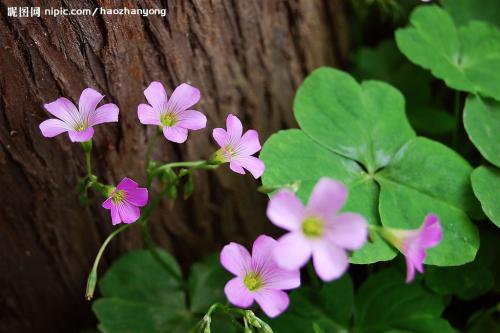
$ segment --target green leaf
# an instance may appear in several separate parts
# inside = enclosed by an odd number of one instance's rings
[[[469,163],[457,153],[444,145],[435,141],[421,137],[408,141],[394,157],[388,166],[376,174],[375,179],[381,182],[394,182],[409,189],[417,191],[431,198],[442,202],[459,210],[464,210],[474,216],[481,217],[479,204],[470,188],[471,183],[469,177],[473,170]]]
[[[473,190],[475,194],[481,203],[482,208],[484,212],[493,223],[500,227],[500,207],[499,203],[500,193],[500,170],[492,167],[481,166],[474,170],[471,177]]]
[[[92,307],[99,321],[99,329],[105,333],[185,333],[190,331],[202,317],[211,304],[223,301],[223,286],[227,279],[227,274],[223,271],[215,257],[210,257],[200,263],[193,265],[188,285],[189,298],[185,293],[174,277],[168,274],[154,258],[149,251],[140,250],[127,253],[114,262],[101,280],[99,285],[103,297],[93,303]],[[227,318],[222,318],[216,315],[212,324],[214,332],[221,331],[231,333],[236,331]],[[165,263],[180,275],[180,270],[174,258],[165,251],[158,249],[159,254]],[[187,298],[191,304],[189,310],[186,305]]]
[[[364,333],[375,333],[393,330],[400,332],[408,331],[416,333],[434,333],[455,332],[448,322],[440,318],[445,307],[442,298],[429,292],[419,283],[405,284],[403,276],[394,269],[389,269],[370,276],[360,288],[355,298],[356,312],[353,331]]]
[[[500,100],[500,77],[497,73],[497,69],[500,68],[500,30],[484,22],[474,21],[462,27],[457,28],[450,16],[446,11],[435,5],[417,7],[410,16],[410,27],[397,30],[396,39],[399,49],[414,63],[430,70],[434,76],[445,81],[450,88],[471,93],[477,93]]]
[[[315,333],[314,324],[320,329],[328,333],[343,332],[348,328],[353,309],[353,288],[352,283],[348,275],[344,275],[343,277],[333,282],[324,284],[319,290],[308,287],[301,287],[300,289],[293,291],[290,295],[291,300],[289,309],[282,315],[272,320],[268,321],[275,333]]]
[[[469,176],[472,170],[471,166],[455,152],[438,143],[428,139],[416,138],[403,147],[393,160],[390,165],[375,176],[381,187],[379,209],[381,216],[382,224],[389,227],[408,229],[415,229],[419,227],[428,213],[437,214],[440,218],[443,231],[443,239],[439,246],[429,249],[426,263],[441,266],[461,265],[473,260],[479,246],[479,237],[477,229],[461,209],[466,208],[472,213],[476,211],[476,201],[471,192]],[[441,167],[446,164],[446,168]]]
[[[103,297],[93,303],[93,309],[100,322],[99,329],[104,332],[115,333],[123,332],[144,333],[162,332],[169,331],[175,332],[185,322],[191,320],[185,308],[185,297],[176,280],[167,274],[148,251],[132,251],[117,259],[101,280],[99,286]],[[176,271],[180,272],[178,265],[170,254],[158,249],[160,255],[165,262]]]
[[[470,183],[471,166],[450,148],[433,141],[416,137],[405,119],[404,102],[400,94],[390,86],[373,81],[359,85],[346,74],[333,69],[321,68],[310,75],[299,89],[295,102],[297,119],[303,130],[287,130],[274,135],[265,143],[260,156],[266,164],[266,171],[263,176],[263,184],[269,188],[300,181],[299,196],[305,203],[319,178],[328,177],[342,181],[349,188],[349,197],[342,211],[353,211],[364,215],[370,224],[391,226],[407,229],[419,227],[427,213],[434,212],[442,219],[445,231],[443,244],[430,251],[427,263],[438,265],[459,265],[472,261],[479,245],[477,230],[464,212],[480,217],[482,213],[479,204],[472,193]],[[368,263],[392,259],[396,252],[376,236],[373,242],[352,254],[351,263]]]
[[[464,126],[471,140],[485,158],[494,165],[500,167],[500,142],[499,138],[500,128],[500,103],[490,99],[483,99],[477,96],[469,95],[466,102],[464,112]]]
[[[500,2],[497,0],[442,0],[443,7],[451,16],[457,26],[463,26],[473,20],[486,21],[496,25],[500,28],[500,19],[499,15],[500,11]]]
[[[386,165],[392,156],[406,141],[416,135],[406,119],[404,108],[404,98],[398,90],[387,84],[377,81],[366,81],[360,86],[351,76],[344,72],[328,68],[321,68],[314,71],[303,83],[297,93],[294,104],[295,116],[303,131],[314,140],[320,143],[330,150],[342,156],[361,162],[367,170],[371,172]]]

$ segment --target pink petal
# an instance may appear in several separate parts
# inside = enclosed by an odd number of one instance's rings
[[[415,275],[415,269],[411,261],[407,256],[405,259],[406,263],[407,271],[406,283],[410,283],[414,279]]]
[[[242,124],[240,120],[235,116],[231,114],[230,113],[227,117],[226,121],[227,133],[229,137],[229,141],[233,144],[234,144],[238,143],[241,138],[242,134]]]
[[[138,117],[141,123],[145,125],[161,125],[160,120],[160,113],[155,110],[154,108],[149,105],[145,104],[140,104],[138,107]]]
[[[258,132],[254,130],[248,130],[241,138],[241,139],[237,148],[239,154],[241,154],[247,156],[252,155],[257,152],[261,149],[261,145],[260,145]]]
[[[119,190],[129,190],[138,188],[139,184],[131,179],[127,177],[124,177],[117,186],[116,189]]]
[[[79,112],[75,105],[69,100],[67,98],[61,97],[55,101],[44,105],[45,109],[50,113],[56,117],[60,119],[73,129],[81,119]]]
[[[441,242],[442,238],[442,228],[439,219],[436,215],[432,214],[428,214],[425,218],[423,224],[421,228],[420,237],[420,244],[425,247],[432,247],[436,246]]]
[[[46,137],[50,138],[58,135],[73,129],[70,127],[64,122],[58,119],[49,119],[44,121],[39,125],[39,127],[43,136]]]
[[[82,131],[77,131],[71,130],[68,132],[70,137],[71,141],[76,142],[82,142],[89,141],[92,137],[94,133],[94,131],[92,127],[88,127],[88,128]]]
[[[306,264],[310,257],[312,252],[312,248],[310,243],[301,232],[291,232],[279,238],[274,248],[273,255],[275,260],[279,267],[289,270],[295,270],[299,269]]]
[[[277,265],[272,265],[267,271],[265,278],[265,287],[272,289],[286,290],[293,289],[299,287],[301,283],[300,276],[300,270],[287,270],[279,268]]]
[[[82,91],[80,96],[79,103],[79,109],[83,119],[87,120],[91,114],[96,110],[97,104],[101,101],[104,96],[95,90],[91,88],[87,88]]]
[[[264,289],[257,292],[254,297],[256,301],[264,312],[268,317],[273,318],[279,315],[285,311],[288,307],[289,303],[289,299],[288,295],[284,292],[280,290],[270,290]]]
[[[425,250],[416,244],[413,244],[408,247],[404,249],[405,261],[406,261],[407,271],[406,284],[414,280],[415,274],[415,269],[421,273],[424,271],[423,265],[426,255]]]
[[[304,206],[298,197],[291,191],[286,189],[282,189],[272,196],[267,208],[267,216],[273,224],[286,230],[291,231],[299,230],[304,216]]]
[[[126,198],[127,202],[128,202],[135,206],[142,207],[146,205],[148,201],[148,192],[146,188],[139,188],[135,189],[128,189],[126,192]]]
[[[251,266],[251,258],[249,253],[246,248],[237,243],[231,242],[222,249],[220,256],[220,261],[223,267],[227,270],[235,275],[240,276],[244,276],[249,270]]]
[[[128,202],[124,202],[118,205],[118,210],[120,217],[123,222],[128,224],[134,222],[138,220],[140,216],[140,209],[134,206],[127,203]]]
[[[272,257],[269,256],[269,253],[272,253],[273,249],[277,242],[272,238],[266,235],[261,235],[256,238],[253,244],[252,251],[252,269],[257,272],[259,268],[266,267],[273,263]]]
[[[185,142],[187,139],[188,134],[188,130],[184,128],[180,127],[173,127],[165,126],[163,129],[163,133],[166,139],[172,141],[172,142],[181,143]]]
[[[199,89],[185,83],[183,83],[176,88],[172,94],[167,106],[167,109],[172,110],[176,113],[186,110],[195,104],[200,100],[201,95]]]
[[[367,239],[368,231],[367,223],[363,216],[355,213],[343,213],[334,217],[332,221],[328,223],[327,236],[329,241],[340,247],[351,250],[359,249],[363,246]]]
[[[109,197],[109,198],[105,200],[102,204],[102,207],[109,210],[110,209],[111,209],[113,205],[112,198],[113,197]]]
[[[325,241],[323,242],[319,242],[314,245],[313,254],[313,262],[317,275],[324,281],[330,281],[339,277],[347,270],[348,264],[348,258],[346,252],[342,249]]]
[[[104,123],[114,122],[118,122],[119,109],[118,106],[112,103],[108,103],[101,106],[94,111],[90,113],[88,123],[89,121],[89,126],[92,126]]]
[[[114,205],[111,206],[111,210],[112,224],[114,225],[118,224],[122,222],[119,212],[118,207]]]
[[[150,105],[158,112],[159,112],[166,108],[167,102],[167,97],[166,92],[162,83],[154,81],[144,90],[144,94]]]
[[[265,166],[263,162],[259,159],[253,156],[249,156],[247,157],[239,157],[231,162],[232,165],[232,163],[236,163],[247,170],[252,174],[255,179],[257,179],[262,176],[263,173],[265,169]]]
[[[215,128],[212,133],[214,139],[220,147],[225,147],[228,137],[227,133],[224,129],[220,128]]]
[[[231,161],[230,164],[230,169],[235,172],[239,174],[245,174],[245,172],[241,165],[236,161]]]
[[[251,306],[255,297],[251,293],[246,287],[243,282],[243,277],[235,277],[226,283],[224,290],[226,296],[231,303],[236,306],[243,308],[247,308]]]
[[[306,209],[308,213],[321,217],[327,220],[341,208],[345,202],[347,195],[347,189],[342,183],[323,177],[316,184],[311,195]]]
[[[179,114],[179,119],[180,117],[178,124],[179,126],[190,130],[198,130],[206,127],[207,120],[206,116],[202,113],[198,111],[190,110],[186,110],[188,111],[184,111]]]

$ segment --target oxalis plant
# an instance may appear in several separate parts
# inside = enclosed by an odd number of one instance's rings
[[[421,117],[426,101],[408,94],[411,104],[406,112],[403,94],[390,84],[374,80],[359,81],[346,72],[327,67],[314,70],[300,86],[294,99],[294,112],[299,128],[281,131],[271,136],[261,149],[258,131],[246,128],[234,114],[227,115],[225,128],[214,128],[211,137],[220,148],[203,160],[162,163],[151,159],[151,152],[161,139],[181,144],[188,140],[188,132],[206,128],[207,118],[202,112],[193,110],[201,97],[199,89],[185,83],[178,86],[169,97],[161,82],[153,82],[143,91],[147,102],[136,107],[140,123],[158,128],[144,152],[147,180],[144,185],[126,177],[115,184],[105,184],[92,170],[92,139],[95,126],[119,121],[119,108],[114,104],[99,105],[104,96],[92,88],[84,89],[77,105],[63,97],[43,106],[54,118],[40,123],[40,130],[46,138],[68,133],[70,140],[81,144],[86,162],[86,172],[78,187],[82,203],[87,206],[89,190],[102,195],[102,208],[109,211],[114,230],[102,244],[91,267],[85,297],[92,301],[98,281],[102,297],[92,303],[101,331],[110,333],[203,332],[301,332],[458,332],[442,315],[451,297],[471,299],[492,290],[495,280],[485,245],[478,254],[480,236],[475,220],[500,226],[500,75],[500,29],[493,24],[458,14],[464,1],[449,2],[444,8],[434,5],[417,7],[411,15],[409,26],[398,30],[395,39],[376,50],[361,51],[389,64],[391,51],[403,60],[397,49],[416,66],[406,63],[405,71],[425,73],[415,77],[417,87],[426,75],[443,81],[455,93],[454,108],[447,113],[429,105],[430,112],[443,122],[426,126]],[[261,192],[269,194],[266,218],[283,232],[276,239],[266,235],[257,236],[250,250],[237,243],[228,243],[219,253],[193,265],[188,276],[184,276],[174,258],[167,252],[155,246],[148,230],[149,217],[161,200],[174,200],[180,190],[186,199],[193,191],[192,174],[196,171],[211,171],[226,164],[239,175],[248,172],[256,179],[262,178]],[[114,262],[100,280],[98,274],[99,262],[108,244],[128,228],[140,228],[148,249],[129,252]],[[489,332],[499,305],[479,310],[468,322],[469,332]],[[462,119],[466,133],[483,158],[479,166],[472,167],[460,145]],[[350,264],[369,265],[367,280],[354,283],[347,272]],[[357,77],[378,76],[364,60],[358,62],[354,71]],[[405,275],[397,260],[373,268],[373,264],[394,259],[399,254],[404,258]],[[416,134],[414,129],[444,136],[441,142]],[[389,77],[388,81],[399,87],[397,78]],[[157,194],[152,189],[155,182],[160,190]],[[431,80],[424,78],[423,91]]]

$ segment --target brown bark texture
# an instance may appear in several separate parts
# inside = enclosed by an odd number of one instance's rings
[[[246,127],[259,130],[262,142],[272,133],[280,129],[295,126],[292,110],[293,95],[306,74],[320,65],[342,65],[347,53],[346,26],[341,0],[248,0],[132,1],[1,1],[0,22],[0,332],[75,332],[95,324],[89,303],[84,300],[86,278],[97,250],[104,239],[112,230],[109,213],[100,207],[102,199],[93,191],[88,209],[82,207],[75,192],[76,184],[85,171],[83,150],[64,134],[52,139],[43,138],[37,125],[49,117],[42,105],[62,96],[77,101],[82,90],[89,86],[105,94],[104,103],[115,102],[120,108],[120,122],[96,126],[92,156],[94,173],[107,183],[115,183],[127,176],[145,184],[145,147],[155,128],[140,125],[137,116],[137,105],[146,102],[142,92],[152,80],[162,81],[169,94],[179,83],[188,82],[202,90],[202,100],[195,108],[207,114],[208,122],[206,130],[192,132],[186,144],[173,144],[161,139],[153,152],[154,159],[163,162],[204,159],[217,148],[211,137],[212,127],[223,127],[228,112],[239,116]],[[213,172],[196,172],[194,176],[194,195],[187,200],[164,201],[151,216],[150,227],[155,242],[171,251],[185,269],[195,260],[218,249],[229,240],[248,244],[257,234],[270,229],[265,216],[266,197],[256,191],[258,184],[251,176],[236,175],[224,166]],[[167,17],[130,15],[62,16],[44,16],[44,8],[167,8]],[[101,275],[112,260],[127,250],[143,246],[139,232],[132,228],[112,241],[101,265]],[[7,17],[7,7],[41,7],[41,17]]]

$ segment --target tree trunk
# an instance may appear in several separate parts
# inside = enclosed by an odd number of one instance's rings
[[[208,116],[206,130],[192,132],[186,144],[173,144],[160,139],[152,156],[161,162],[203,159],[216,149],[210,133],[213,127],[224,127],[226,114],[232,113],[240,117],[246,127],[259,129],[262,143],[272,133],[282,128],[295,126],[292,110],[294,92],[306,74],[320,65],[341,65],[346,58],[347,47],[345,18],[341,0],[245,0],[137,1],[47,1],[3,1],[1,6],[0,27],[0,257],[0,332],[77,332],[82,328],[94,325],[89,303],[84,300],[86,277],[99,246],[112,229],[109,213],[100,207],[102,199],[94,192],[88,208],[82,208],[74,188],[85,171],[82,148],[63,135],[51,139],[43,138],[37,125],[49,117],[42,105],[64,95],[76,102],[83,88],[92,87],[106,95],[105,102],[114,102],[120,107],[120,122],[97,126],[92,155],[94,172],[106,183],[115,183],[127,176],[145,184],[144,152],[148,140],[157,129],[138,123],[137,104],[145,102],[143,91],[152,80],[162,81],[170,94],[177,84],[188,82],[202,90],[202,100],[196,107]],[[230,240],[248,244],[257,234],[270,230],[265,215],[266,197],[256,191],[258,184],[251,176],[235,175],[224,165],[215,172],[196,172],[194,177],[195,193],[189,200],[165,201],[152,216],[150,226],[155,242],[173,252],[185,270],[193,260],[218,249]],[[44,15],[44,8],[98,8],[167,8],[167,16],[110,15],[53,17]],[[141,237],[135,227],[112,241],[99,270],[103,272],[111,260],[128,249],[142,247]],[[7,17],[7,7],[33,6],[41,8],[41,17]]]

